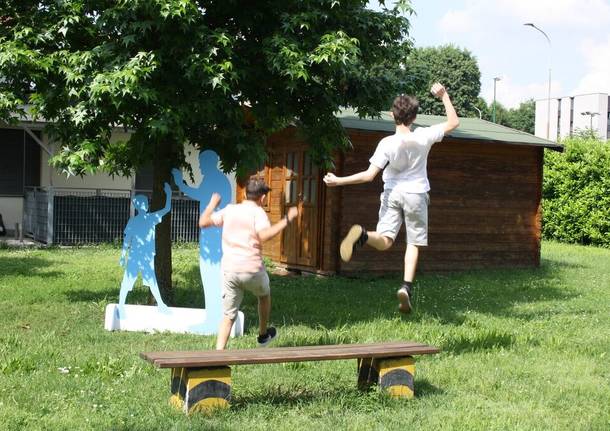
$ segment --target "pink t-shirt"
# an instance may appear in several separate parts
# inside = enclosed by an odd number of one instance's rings
[[[264,210],[254,202],[247,200],[239,204],[229,204],[223,209],[212,214],[211,219],[215,226],[223,226],[222,237],[223,256],[221,263],[222,270],[226,272],[240,272],[255,273],[263,269],[262,250],[262,245],[258,236],[257,232],[270,226],[270,222]]]

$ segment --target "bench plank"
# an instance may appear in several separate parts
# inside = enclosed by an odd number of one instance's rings
[[[244,364],[256,364],[346,359],[365,358],[385,358],[438,353],[439,349],[435,347],[419,343],[405,342],[392,342],[388,343],[356,344],[267,348],[232,350],[185,351],[149,352],[139,354],[142,358],[161,368],[222,366]]]

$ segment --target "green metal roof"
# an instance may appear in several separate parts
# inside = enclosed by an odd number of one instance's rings
[[[460,118],[460,126],[448,134],[451,137],[457,139],[486,141],[516,145],[538,146],[563,151],[563,146],[555,142],[537,137],[527,133],[477,118]],[[390,132],[395,132],[395,124],[390,112],[381,112],[381,118],[361,118],[352,110],[345,110],[336,114],[344,128]],[[426,127],[446,121],[446,117],[440,116],[418,114],[414,123],[416,127]]]

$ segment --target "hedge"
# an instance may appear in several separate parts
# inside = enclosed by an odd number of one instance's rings
[[[567,139],[561,142],[565,148],[563,153],[546,150],[545,155],[543,189],[543,238],[572,243],[610,247],[610,143],[583,137]]]

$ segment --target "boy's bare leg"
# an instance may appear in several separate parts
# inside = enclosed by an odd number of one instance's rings
[[[409,313],[411,310],[412,283],[414,279],[418,260],[419,248],[412,244],[407,244],[407,248],[405,253],[404,281],[403,286],[397,291],[397,295],[399,302],[399,311],[403,313]]]
[[[404,270],[404,281],[408,282],[412,282],[414,279],[418,260],[419,248],[416,246],[411,244],[407,244],[404,261],[405,265]]]
[[[355,245],[362,245],[367,244],[380,251],[386,250],[391,247],[393,243],[393,239],[381,235],[374,231],[366,232],[361,225],[354,224],[349,230],[340,245],[340,255],[342,260],[346,262],[350,262]]]
[[[258,303],[259,325],[259,335],[265,335],[267,332],[267,327],[270,313],[271,305],[270,295],[266,295],[258,298]]]
[[[225,315],[219,326],[216,347],[217,350],[223,350],[226,346],[228,339],[230,335],[230,332],[234,323],[234,319],[231,319]]]
[[[366,233],[368,234],[368,238],[366,244],[371,246],[376,249],[382,251],[389,249],[393,245],[393,241],[391,238],[381,235],[374,231],[370,231]]]

